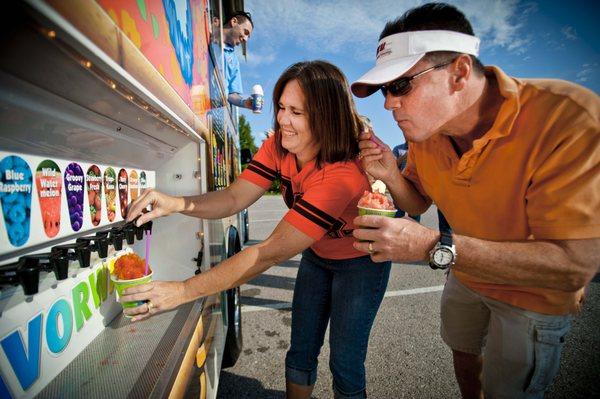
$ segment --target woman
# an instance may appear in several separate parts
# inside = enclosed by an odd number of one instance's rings
[[[261,197],[276,178],[280,178],[284,200],[290,209],[267,239],[261,243],[247,248],[208,271],[182,282],[156,282],[129,289],[122,300],[148,300],[151,305],[144,304],[127,312],[138,320],[208,295],[243,284],[269,268],[302,252],[293,298],[291,345],[286,357],[286,392],[288,398],[309,398],[317,376],[317,360],[329,321],[330,325],[330,368],[333,375],[335,396],[342,398],[362,398],[366,396],[364,363],[371,326],[384,294],[389,276],[390,262],[376,263],[353,247],[353,220],[357,215],[357,202],[369,185],[357,162],[359,123],[345,77],[337,67],[322,61],[296,63],[285,71],[276,83],[273,94],[275,135],[266,140],[248,167],[237,180],[224,190],[195,197],[174,198],[155,191],[146,191],[130,209],[129,220],[136,218],[146,206],[151,204],[153,210],[139,217],[138,224],[176,212],[211,219],[227,217],[244,209]]]

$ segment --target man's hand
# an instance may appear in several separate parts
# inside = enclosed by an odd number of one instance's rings
[[[359,135],[359,144],[361,165],[365,171],[376,179],[380,180],[387,184],[394,180],[400,174],[395,157],[389,147],[379,140],[371,131],[363,132]]]
[[[376,262],[380,262],[388,260],[403,262],[414,262],[428,260],[430,251],[439,239],[439,232],[431,230],[408,218],[393,218],[371,215],[365,215],[354,218],[354,225],[364,227],[353,230],[353,236],[366,242],[355,242],[354,247],[358,250],[371,254],[371,259]]]
[[[247,98],[243,100],[243,107],[247,109],[253,110],[253,101],[252,97],[247,97]]]
[[[185,207],[185,200],[182,198],[170,196],[151,189],[146,189],[138,199],[129,206],[127,217],[127,221],[134,220],[138,215],[143,214],[138,219],[135,224],[139,226],[151,220],[174,213],[183,211]],[[152,211],[142,214],[142,212],[149,205],[151,205]]]

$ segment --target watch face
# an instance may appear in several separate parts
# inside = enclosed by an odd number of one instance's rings
[[[452,252],[445,248],[439,248],[434,252],[433,257],[434,262],[439,265],[449,265],[451,264],[453,260],[453,256]]]

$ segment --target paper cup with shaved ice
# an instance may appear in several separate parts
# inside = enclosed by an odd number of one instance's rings
[[[376,215],[394,218],[397,210],[391,200],[385,195],[377,191],[373,192],[365,191],[358,203],[358,212],[360,216],[367,215]]]
[[[130,253],[121,256],[115,261],[113,269],[111,273],[111,280],[115,287],[119,298],[122,294],[122,291],[127,288],[148,283],[152,281],[153,271],[149,270],[147,275],[144,275],[145,271],[145,262],[136,253]],[[139,306],[143,304],[143,301],[128,301],[126,302],[121,302],[123,308],[131,308]]]
[[[357,204],[359,216],[368,215],[374,215],[394,218],[397,211],[394,206],[394,205],[387,196],[377,191],[371,192],[366,190]],[[359,240],[361,243],[369,240]],[[363,228],[371,228],[366,226]]]

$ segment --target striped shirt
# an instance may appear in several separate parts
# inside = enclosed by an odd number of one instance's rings
[[[368,180],[357,162],[343,162],[329,163],[317,168],[314,160],[309,162],[298,172],[295,154],[288,153],[282,158],[277,154],[275,138],[271,137],[265,141],[247,168],[240,177],[267,190],[275,179],[279,179],[284,200],[289,209],[283,219],[300,231],[316,240],[311,249],[322,258],[331,259],[346,259],[364,256],[366,254],[353,248],[354,237],[351,235],[354,228],[353,220],[357,215],[357,203],[365,190],[370,190]]]

